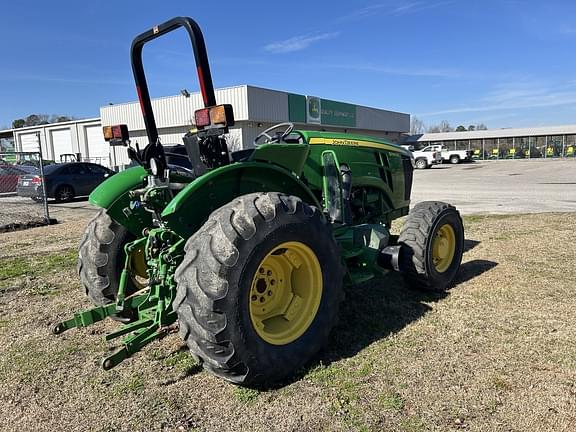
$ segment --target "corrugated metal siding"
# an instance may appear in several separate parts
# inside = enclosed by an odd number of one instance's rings
[[[408,132],[410,129],[410,115],[402,113],[361,106],[357,106],[357,120],[356,129],[375,130],[399,132]]]
[[[258,122],[287,122],[289,118],[288,103],[288,93],[255,87],[247,86],[248,102],[248,115],[247,119]]]
[[[72,153],[80,152],[83,156],[87,156],[88,152],[85,135],[83,128],[90,126],[100,126],[100,119],[86,119],[76,121],[49,124],[45,125],[22,128],[14,130],[16,148],[20,151],[22,142],[22,136],[39,133],[43,157],[46,159],[54,159],[55,157],[50,140],[51,131],[65,128],[70,129],[72,146]]]
[[[181,95],[152,99],[152,106],[158,128],[177,127],[192,125],[194,112],[204,106],[200,93],[192,93],[188,98]],[[102,125],[107,126],[117,124],[127,124],[130,131],[144,130],[144,123],[142,114],[138,102],[124,104],[104,106],[100,108]],[[233,106],[235,118],[239,120],[246,120],[248,116],[248,107],[246,86],[240,86],[220,89],[215,90],[217,104],[229,104]]]

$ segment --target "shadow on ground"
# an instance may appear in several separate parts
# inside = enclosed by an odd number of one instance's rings
[[[480,244],[480,241],[468,239],[467,238],[464,242],[463,253],[465,253],[473,249]]]
[[[333,332],[330,341],[327,346],[305,370],[290,380],[291,383],[301,378],[311,369],[321,363],[326,365],[344,358],[352,357],[369,345],[399,331],[414,321],[419,319],[432,309],[430,303],[438,302],[450,295],[450,290],[445,292],[431,292],[409,288],[404,282],[400,273],[392,272],[382,278],[375,279],[361,285],[347,288],[346,298],[341,307],[339,324]],[[459,289],[459,285],[480,275],[497,266],[496,262],[485,260],[473,260],[462,264],[453,285],[452,290]],[[465,240],[465,251],[469,250],[481,243],[473,240]]]

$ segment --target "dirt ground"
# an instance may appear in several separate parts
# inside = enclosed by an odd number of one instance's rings
[[[87,304],[75,273],[76,246],[87,219],[79,219],[62,224],[0,235],[0,431],[144,431],[155,430],[242,431],[504,431],[575,431],[576,425],[576,324],[575,213],[502,216],[466,216],[466,252],[456,285],[445,295],[431,295],[407,289],[396,274],[349,289],[340,322],[328,346],[307,368],[275,390],[260,392],[233,386],[202,371],[187,354],[176,334],[170,334],[111,371],[100,370],[99,361],[115,347],[103,341],[102,336],[117,326],[112,321],[53,337],[49,331],[52,325]]]

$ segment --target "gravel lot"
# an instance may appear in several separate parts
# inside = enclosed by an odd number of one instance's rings
[[[24,223],[44,220],[44,208],[43,203],[39,203],[35,202],[29,198],[19,197],[13,194],[0,194],[0,227],[10,224],[17,223]]]
[[[555,212],[576,212],[576,160],[517,160],[515,161],[489,161],[455,165],[444,164],[427,170],[417,170],[414,176],[413,203],[429,200],[437,200],[449,202],[457,206],[463,214],[501,214]]]

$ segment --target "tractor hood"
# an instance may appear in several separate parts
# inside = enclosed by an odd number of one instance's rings
[[[399,146],[378,138],[369,136],[343,133],[336,133],[316,131],[298,131],[299,134],[304,137],[308,144],[313,145],[328,145],[367,148],[372,148],[389,151],[401,154],[411,158],[411,152]]]

